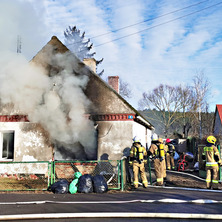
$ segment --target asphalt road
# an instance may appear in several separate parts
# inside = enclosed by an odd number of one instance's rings
[[[214,216],[210,221],[222,221],[222,191],[218,191],[174,188],[165,188],[149,187],[148,189],[140,188],[135,191],[128,191],[124,192],[118,191],[99,194],[94,193],[86,194],[63,194],[43,193],[39,194],[33,193],[0,193],[0,221],[6,221],[10,220],[17,221],[48,221],[105,221],[180,221],[200,221],[210,219],[209,217]],[[198,200],[198,203],[193,202]]]

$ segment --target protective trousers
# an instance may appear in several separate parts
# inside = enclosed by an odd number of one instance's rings
[[[175,169],[174,157],[168,153],[166,154],[167,168],[168,170]]]
[[[160,161],[158,158],[154,160],[154,163],[155,175],[157,179],[157,184],[155,185],[159,186],[162,186],[163,184],[163,178],[165,175],[164,176],[165,172],[165,161]]]
[[[147,187],[148,185],[147,176],[146,178],[145,169],[144,163],[133,162],[133,166],[134,180],[134,187],[137,188],[138,188],[139,184],[139,171],[141,176],[141,177],[143,185],[145,186],[143,187]]]
[[[219,174],[218,176],[219,169],[218,164],[217,166],[206,166],[206,185],[208,189],[212,187],[213,188],[217,189],[218,187]]]

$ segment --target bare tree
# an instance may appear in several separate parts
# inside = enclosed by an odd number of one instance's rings
[[[130,88],[128,83],[123,81],[124,80],[120,79],[119,89],[119,93],[122,97],[126,99],[127,98],[131,98],[132,96],[132,92],[131,88]]]
[[[208,112],[207,96],[209,91],[209,83],[202,71],[196,75],[193,79],[193,86],[188,86],[182,87],[181,85],[174,87],[162,84],[158,87],[149,93],[143,93],[143,97],[139,102],[139,108],[142,109],[146,108],[152,111],[151,118],[149,116],[150,121],[160,122],[164,128],[164,133],[166,137],[170,130],[174,129],[174,132],[178,133],[182,128],[182,137],[185,138],[187,137],[189,132],[191,132],[193,136],[198,136],[198,133],[201,140],[202,136],[202,124],[208,128],[212,126],[212,116]],[[204,129],[204,133],[209,132],[209,129]]]
[[[178,88],[180,96],[181,109],[183,122],[183,138],[187,137],[190,129],[191,129],[192,126],[190,120],[190,113],[189,113],[192,109],[193,102],[194,98],[194,94],[192,88],[189,86],[184,86],[186,87],[179,86]]]
[[[181,92],[180,87],[174,87],[167,85],[163,85],[162,83],[159,87],[155,88],[152,92],[148,93],[144,92],[143,94],[143,98],[139,101],[139,104],[140,108],[147,108],[151,110],[153,110],[153,108],[157,109],[160,113],[160,115],[157,115],[157,112],[153,112],[153,116],[155,116],[155,120],[157,120],[163,124],[164,129],[164,133],[167,138],[168,134],[168,131],[170,126],[179,118],[181,118],[181,116],[179,112],[181,109]]]
[[[202,136],[202,120],[201,115],[204,110],[206,110],[207,106],[208,106],[207,101],[207,97],[209,90],[209,82],[207,78],[205,76],[202,70],[194,77],[193,82],[193,89],[195,98],[193,106],[193,111],[197,113],[198,113],[199,127],[199,137],[201,140]]]

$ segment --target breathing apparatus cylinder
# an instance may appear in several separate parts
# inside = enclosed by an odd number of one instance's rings
[[[160,150],[160,158],[165,156],[164,149],[164,144],[160,144],[159,146]]]
[[[139,155],[139,160],[143,160],[144,156],[143,158],[143,147],[141,145],[138,149]]]

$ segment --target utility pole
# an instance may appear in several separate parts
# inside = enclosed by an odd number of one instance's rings
[[[17,37],[17,54],[20,54],[21,52],[21,37],[19,34]]]

